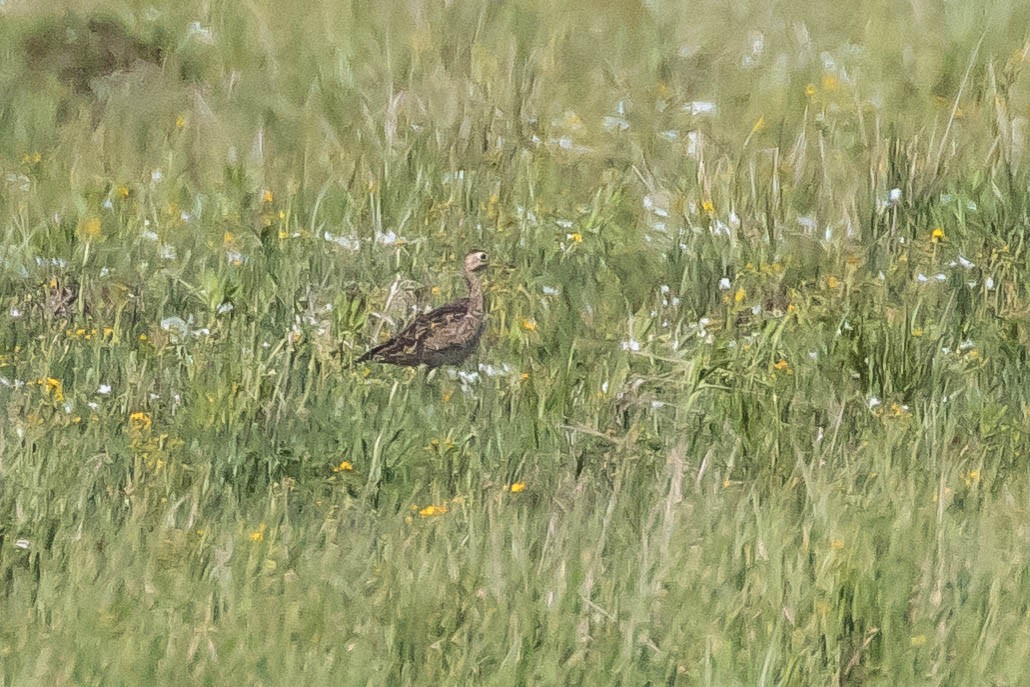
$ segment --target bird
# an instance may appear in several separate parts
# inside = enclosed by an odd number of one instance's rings
[[[424,365],[431,369],[444,365],[459,365],[476,349],[483,330],[485,313],[483,288],[479,275],[489,264],[489,255],[481,250],[473,250],[463,258],[463,272],[469,291],[468,296],[449,303],[418,316],[397,335],[367,351],[356,362],[378,362],[411,367]]]

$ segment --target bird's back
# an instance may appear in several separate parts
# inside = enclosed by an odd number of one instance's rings
[[[418,316],[394,337],[367,352],[358,361],[376,360],[399,365],[414,365],[425,364],[431,368],[446,364],[458,364],[464,361],[477,345],[483,328],[483,317],[470,312],[469,299],[462,298]]]

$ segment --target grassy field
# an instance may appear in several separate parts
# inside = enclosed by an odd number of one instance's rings
[[[1028,3],[855,2],[844,12],[832,3],[590,2],[300,2],[64,3],[57,7],[7,0],[0,14],[0,685],[1025,685],[1030,679],[1030,364],[1028,117]],[[488,327],[479,353],[459,369],[410,370],[351,362],[419,309],[463,294],[458,261],[472,247],[490,251]]]

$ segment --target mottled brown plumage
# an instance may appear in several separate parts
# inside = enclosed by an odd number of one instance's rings
[[[371,349],[359,358],[357,362],[372,361],[405,366],[425,365],[432,368],[442,365],[454,365],[462,363],[476,347],[482,332],[484,321],[484,299],[482,287],[478,273],[488,265],[488,254],[476,249],[465,256],[463,264],[464,275],[469,287],[469,297],[456,300],[417,317],[396,336]]]

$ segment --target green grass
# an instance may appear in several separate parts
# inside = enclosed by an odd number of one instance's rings
[[[0,7],[0,609],[0,685],[273,684],[388,685],[1023,685],[1030,674],[1030,479],[1026,451],[1030,413],[1027,129],[1030,115],[1025,3],[964,4],[859,2],[844,12],[830,4],[618,3],[602,12],[592,3],[283,3],[246,2],[6,4]],[[489,323],[479,354],[459,370],[413,371],[350,362],[402,323],[412,305],[439,304],[463,291],[457,261],[471,247],[488,249],[497,265],[488,275]],[[100,40],[85,18],[105,17],[123,33]],[[124,61],[111,73],[102,47],[115,41]],[[74,303],[59,303],[65,285],[78,289]]]

